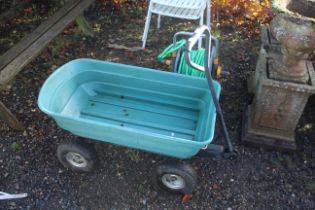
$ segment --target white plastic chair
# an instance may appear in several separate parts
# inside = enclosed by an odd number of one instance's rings
[[[152,14],[153,13],[158,15],[157,28],[160,28],[161,16],[167,16],[177,18],[193,20],[199,20],[199,25],[203,25],[204,11],[207,8],[207,25],[210,29],[210,0],[150,0],[144,31],[142,40],[143,42],[142,48],[145,48]],[[201,41],[200,39],[198,46],[200,49],[201,45]]]

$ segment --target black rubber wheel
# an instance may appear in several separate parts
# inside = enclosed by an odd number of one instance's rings
[[[196,188],[197,182],[197,176],[195,171],[190,165],[181,163],[164,163],[156,166],[153,176],[153,181],[155,185],[156,186],[160,189],[165,190],[169,192],[176,193],[191,194],[194,190]]]
[[[76,142],[73,141],[69,142],[65,142],[59,145],[57,149],[57,156],[62,165],[75,171],[82,172],[89,172],[93,171],[96,167],[98,161],[97,160],[96,152],[93,146],[92,145],[81,142]]]

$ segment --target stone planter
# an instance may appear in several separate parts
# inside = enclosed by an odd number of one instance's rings
[[[272,78],[287,81],[291,81],[301,83],[307,83],[309,79],[309,76],[306,70],[306,65],[305,61],[310,53],[312,53],[315,49],[315,20],[313,16],[315,16],[315,0],[275,0],[273,6],[276,16],[272,21],[270,27],[271,32],[276,39],[281,43],[281,49],[283,56],[281,60],[274,60],[270,62],[270,66],[274,71]],[[310,17],[301,15],[302,12],[310,16]],[[299,14],[295,11],[301,12]]]
[[[315,74],[313,64],[306,60],[309,54],[315,51],[315,23],[314,19],[315,11],[315,0],[274,0],[273,8],[276,12],[276,16],[269,27],[262,27],[262,44],[255,72],[248,81],[249,89],[255,94],[253,103],[246,108],[243,118],[242,141],[251,144],[292,150],[296,149],[295,134],[295,129],[310,95],[315,94]],[[300,15],[304,13],[308,16]]]
[[[308,100],[309,96],[315,93],[315,75],[314,68],[311,62],[306,63],[307,68],[306,70],[310,76],[309,84],[302,84],[290,82],[285,82],[273,79],[268,76],[268,72],[269,61],[279,55],[272,53],[274,52],[262,51],[265,53],[260,53],[255,74],[257,78],[255,87],[255,96],[252,104],[248,106],[244,114],[243,121],[242,142],[263,146],[273,147],[291,150],[296,150],[295,133],[295,129],[299,119],[303,112],[305,106]]]

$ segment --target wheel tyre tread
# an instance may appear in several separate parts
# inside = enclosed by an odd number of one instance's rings
[[[178,193],[191,194],[194,190],[197,184],[197,175],[194,169],[189,165],[180,163],[181,164],[171,163],[167,163],[165,164],[161,164],[156,167],[154,172],[153,179],[154,185],[158,188],[162,190],[165,190],[174,193]],[[165,173],[169,173],[174,174],[181,176],[184,180],[185,184],[184,188],[176,190],[172,189],[169,188],[162,183],[161,178]]]
[[[65,142],[59,145],[57,149],[57,156],[62,165],[75,171],[84,172],[90,172],[94,170],[98,162],[98,161],[95,149],[92,145],[81,142],[76,142],[70,141],[72,142]],[[82,155],[88,162],[87,166],[83,168],[79,168],[75,167],[68,162],[65,157],[66,153],[72,151],[78,153]]]

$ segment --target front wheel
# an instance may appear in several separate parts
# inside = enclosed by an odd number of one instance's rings
[[[195,171],[190,165],[181,163],[162,163],[164,164],[160,164],[155,168],[153,176],[153,180],[156,186],[162,189],[170,192],[177,193],[191,194],[194,190],[197,184],[197,176]]]
[[[92,145],[87,144],[80,142],[65,142],[61,144],[60,144],[57,149],[57,156],[62,165],[75,171],[82,172],[90,172],[94,170],[96,166],[97,162],[97,158],[95,150]]]

